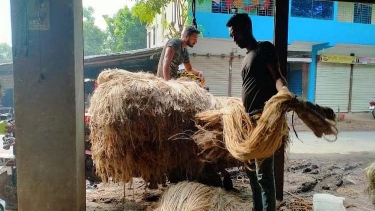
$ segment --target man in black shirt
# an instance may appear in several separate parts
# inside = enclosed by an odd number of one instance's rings
[[[268,100],[286,85],[286,81],[282,76],[279,69],[278,57],[273,44],[269,42],[258,42],[254,37],[252,31],[252,23],[250,17],[246,14],[234,14],[226,24],[229,28],[229,32],[235,43],[241,48],[248,49],[242,64],[242,77],[243,81],[242,90],[242,98],[245,109],[251,115],[261,113],[266,101]],[[272,156],[264,159],[260,166],[256,165],[253,161],[251,165],[251,170],[247,170],[247,174],[250,180],[250,183],[253,194],[253,210],[258,211],[276,211],[276,196],[273,163],[275,158]]]

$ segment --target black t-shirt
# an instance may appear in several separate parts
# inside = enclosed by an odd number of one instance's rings
[[[276,82],[273,78],[267,64],[278,64],[278,58],[273,44],[269,42],[258,42],[257,47],[253,50],[247,52],[242,64],[242,77],[243,81],[242,90],[242,98],[244,106],[247,112],[250,113],[255,110],[263,109],[265,102],[277,93]]]

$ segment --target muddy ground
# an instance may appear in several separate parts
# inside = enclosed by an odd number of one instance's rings
[[[312,210],[312,196],[316,193],[328,193],[338,196],[345,197],[345,206],[348,211],[371,210],[375,211],[375,206],[370,203],[369,197],[365,191],[367,185],[364,176],[363,170],[371,163],[375,161],[375,153],[365,152],[360,153],[342,154],[289,154],[285,165],[284,186],[284,201],[280,203],[279,210],[287,211],[299,211]],[[134,185],[126,184],[99,184],[96,188],[88,187],[86,196],[87,207],[86,211],[121,211],[125,210],[130,211],[145,211],[152,210],[156,206],[157,200],[165,189],[165,187],[161,187],[157,190],[146,190],[144,182],[138,178],[134,178]],[[375,130],[375,121],[370,114],[347,114],[343,121],[338,122],[337,126],[340,131],[362,131]],[[243,171],[239,169],[233,169],[232,178],[235,187],[240,193],[241,197],[246,198],[251,204],[251,193],[248,180]],[[297,117],[293,121],[296,132],[305,131],[310,131]],[[289,120],[291,124],[291,118]]]
[[[314,193],[329,193],[338,196],[345,197],[345,205],[348,211],[371,210],[375,210],[375,206],[371,205],[368,196],[365,191],[366,185],[363,170],[368,164],[374,161],[375,153],[354,153],[349,155],[329,154],[320,155],[309,154],[311,155],[293,154],[288,157],[285,174],[284,201],[279,209],[285,211],[295,211],[300,201],[301,211],[308,210],[312,210],[312,197]],[[140,211],[152,210],[156,205],[156,201],[165,189],[161,186],[159,190],[145,190],[145,183],[140,179],[135,177],[133,186],[126,184],[125,193],[126,197],[124,201],[124,184],[108,184],[110,185],[99,184],[96,189],[87,189],[87,211],[102,211],[106,210],[113,211],[127,210]],[[240,195],[251,203],[251,193],[248,180],[243,171],[239,170],[232,173],[232,179],[236,189],[240,191]]]

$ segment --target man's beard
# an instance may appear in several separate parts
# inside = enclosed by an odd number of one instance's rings
[[[238,42],[236,43],[238,47],[243,48],[247,47],[246,46],[245,42]]]
[[[193,46],[189,40],[187,43],[187,47],[188,46],[192,48],[194,45]]]
[[[237,46],[241,48],[245,48],[248,47],[249,42],[246,40],[243,40],[236,42]]]

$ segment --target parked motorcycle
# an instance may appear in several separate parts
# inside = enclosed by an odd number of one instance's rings
[[[9,148],[15,144],[15,133],[14,129],[15,123],[14,119],[12,119],[8,121],[6,126],[5,127],[5,134],[2,139],[3,141],[3,149],[7,150],[11,149]]]
[[[7,150],[11,149],[9,148],[15,144],[15,138],[11,136],[7,135],[6,135],[2,138],[3,140],[3,149]]]
[[[87,113],[85,113],[85,119],[84,117],[85,123],[85,167],[85,171],[86,181],[87,179],[90,183],[91,184],[89,185],[94,187],[96,184],[101,182],[101,178],[97,175],[95,169],[95,165],[92,159],[91,144],[91,142],[89,138],[90,134],[89,123],[90,119],[90,115]]]
[[[371,113],[372,113],[373,118],[375,118],[375,96],[372,100],[372,101],[369,102],[370,106],[369,108]]]

